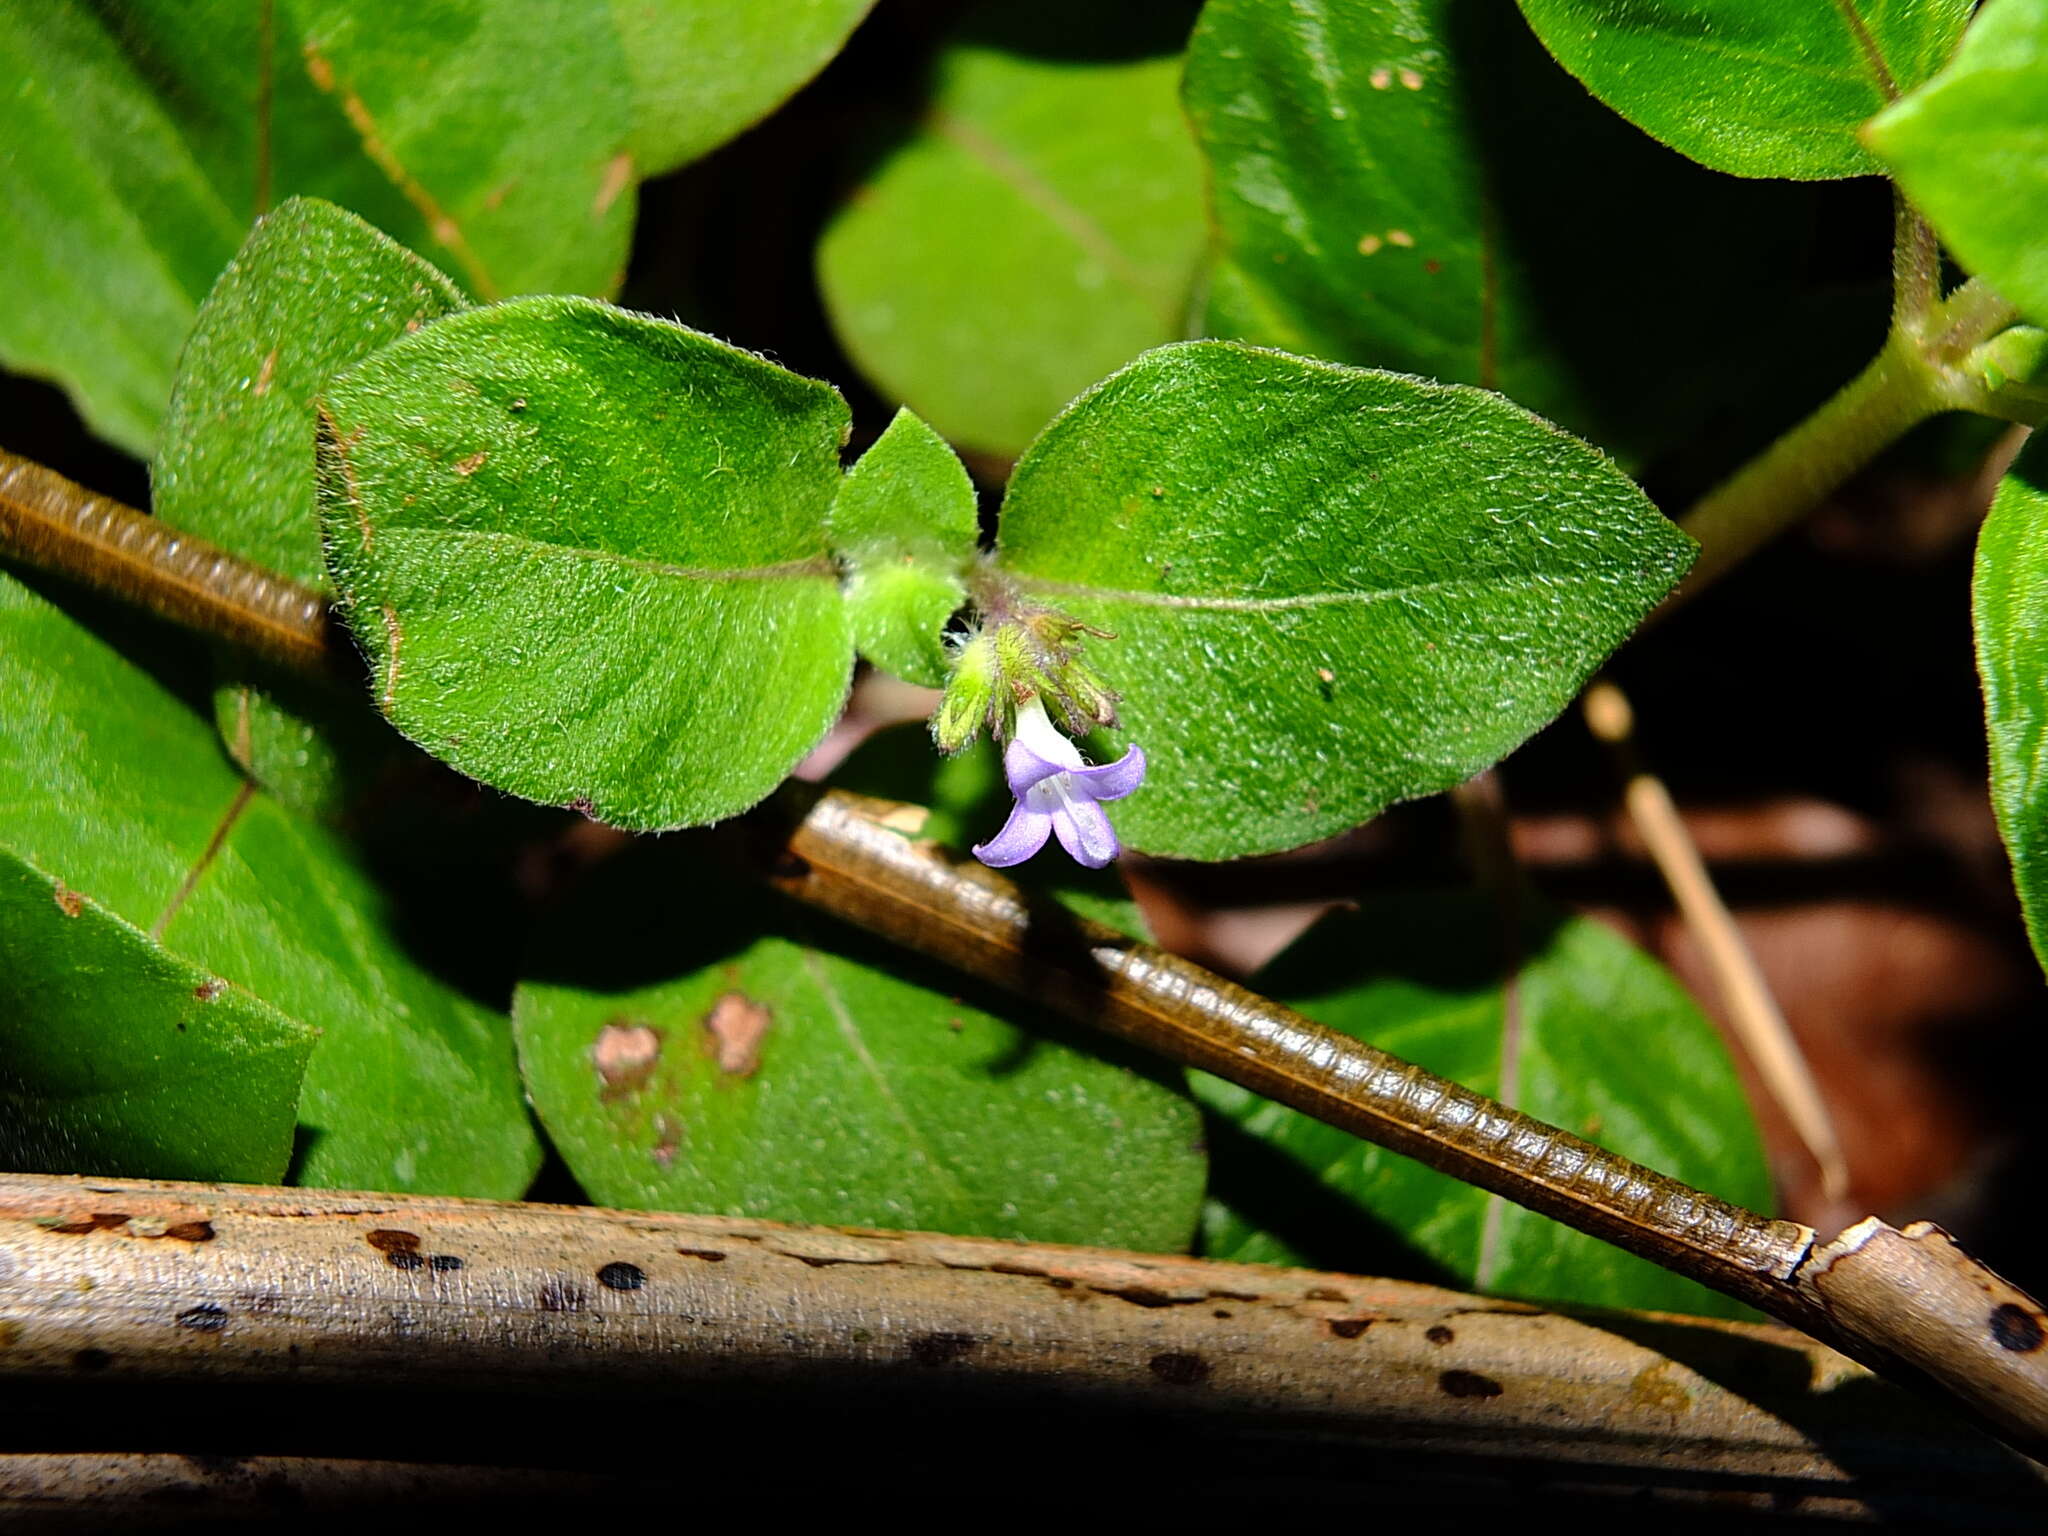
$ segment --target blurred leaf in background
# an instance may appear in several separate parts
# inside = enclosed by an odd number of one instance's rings
[[[939,55],[925,117],[875,161],[826,232],[818,252],[819,280],[835,330],[854,361],[883,395],[910,407],[961,448],[1013,458],[1070,398],[1148,347],[1186,335],[1188,304],[1206,240],[1200,166],[1177,97],[1181,55],[1194,7],[1179,0],[1102,5],[1091,0],[1000,0],[978,8]]]

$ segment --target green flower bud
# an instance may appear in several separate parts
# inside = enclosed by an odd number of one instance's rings
[[[996,645],[988,635],[976,634],[960,647],[953,660],[953,669],[939,705],[932,718],[931,729],[938,750],[945,755],[956,755],[974,740],[989,717],[999,678]]]

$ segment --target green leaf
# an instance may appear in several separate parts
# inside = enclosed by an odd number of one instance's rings
[[[609,0],[632,79],[634,120],[632,147],[640,175],[653,176],[688,163],[764,117],[835,56],[875,0],[637,0]]]
[[[1161,1250],[1185,1249],[1199,1208],[1204,1166],[1196,1111],[1182,1094],[1125,1062],[1066,1042],[1035,1011],[961,995],[960,983],[731,881],[675,842],[644,845],[607,865],[543,936],[535,976],[520,987],[513,1010],[523,1069],[542,1122],[587,1193],[606,1204]]]
[[[522,1106],[505,1018],[460,996],[413,961],[383,898],[342,844],[320,827],[287,814],[231,769],[209,724],[166,684],[28,587],[0,576],[0,694],[12,702],[8,730],[0,735],[0,778],[15,788],[0,822],[0,844],[163,944],[170,953],[221,977],[322,1033],[306,1072],[295,1180],[313,1185],[512,1197],[522,1193],[538,1162],[538,1145]],[[156,630],[128,634],[127,649],[159,666],[167,647]]]
[[[10,210],[12,236],[0,244],[0,362],[65,384],[94,429],[137,454],[147,454],[171,388],[173,364],[200,301],[236,250],[251,219],[290,194],[316,195],[352,209],[453,272],[484,299],[528,291],[611,292],[623,267],[633,214],[628,64],[607,8],[532,0],[428,0],[398,8],[372,0],[150,0],[110,7],[86,0],[0,0],[0,55],[18,61],[14,86],[0,96],[0,202]]]
[[[1208,160],[1220,249],[1208,296],[1208,333],[1333,359],[1490,387],[1611,447],[1650,452],[1698,429],[1696,401],[1753,395],[1755,355],[1775,345],[1803,193],[1719,177],[1663,150],[1595,103],[1547,57],[1509,6],[1438,1],[1322,0],[1282,7],[1255,0],[1211,0],[1189,47],[1186,102]]]
[[[1206,242],[1199,163],[1176,97],[1185,16],[1175,8],[1122,8],[1071,0],[1055,5],[1010,2],[982,9],[938,61],[931,109],[833,219],[818,252],[820,282],[834,327],[860,369],[889,397],[906,402],[952,443],[1011,457],[1080,390],[1145,348],[1184,335],[1189,292]]]
[[[587,300],[539,298],[456,314],[384,349],[333,382],[323,432],[323,492],[330,563],[343,607],[376,672],[380,706],[403,733],[465,774],[529,800],[567,804],[620,827],[650,829],[709,823],[754,805],[781,781],[838,716],[851,675],[852,637],[824,536],[849,415],[837,391],[698,333]]]
[[[261,220],[202,305],[184,352],[152,473],[153,511],[167,522],[308,585],[326,586],[313,476],[316,395],[336,372],[425,323],[464,306],[462,295],[439,271],[356,217],[325,202],[297,197]],[[291,808],[333,818],[362,779],[385,766],[404,745],[356,699],[223,655],[215,711],[228,750],[249,774]]]
[[[904,724],[875,731],[830,774],[832,787],[874,797],[907,802],[927,815],[900,828],[902,834],[960,851],[989,840],[1002,826],[1014,802],[1005,780],[1000,755],[993,742],[983,737],[953,757],[938,756],[928,729],[918,724]],[[1146,942],[1154,940],[1146,920],[1114,865],[1090,870],[1063,858],[1039,858],[1005,872],[1028,890],[1044,892],[1074,913]]]
[[[1325,919],[1259,975],[1261,990],[1330,1025],[1693,1185],[1756,1209],[1769,1208],[1772,1192],[1761,1144],[1737,1075],[1717,1033],[1668,973],[1601,925],[1527,902],[1519,926],[1519,970],[1511,989],[1503,983],[1506,924],[1493,898],[1464,892],[1394,896]],[[1223,1258],[1421,1274],[1457,1288],[1557,1302],[1742,1316],[1733,1302],[1641,1259],[1217,1079],[1197,1076],[1196,1094],[1233,1126],[1213,1137],[1216,1197],[1205,1220],[1205,1251]]]
[[[153,511],[168,522],[304,584],[325,585],[314,484],[315,397],[335,373],[426,323],[464,307],[464,297],[443,274],[351,213],[319,200],[295,197],[260,220],[202,304],[183,352],[152,474]]]
[[[1864,120],[1941,68],[1970,19],[1976,0],[1801,0],[1790,4],[1739,0],[1519,0],[1524,14],[1550,51],[1600,99],[1655,137],[1714,169],[1741,176],[1834,179],[1882,172],[1856,135]]]
[[[1289,848],[1360,824],[1394,801],[1445,790],[1498,760],[1550,719],[1688,567],[1695,549],[1603,455],[1495,395],[1219,342],[1191,342],[1156,350],[1074,402],[1018,464],[1002,514],[998,559],[1027,592],[1117,636],[1090,644],[1090,660],[1123,698],[1111,750],[1141,743],[1150,763],[1146,784],[1111,812],[1124,841],[1146,852],[1211,860]]]
[[[856,645],[865,658],[911,683],[942,687],[950,670],[941,631],[966,598],[965,574],[976,553],[978,522],[975,490],[957,455],[921,420],[905,408],[843,479],[827,520],[832,547],[847,570],[845,593]]]
[[[1984,690],[1990,751],[1992,803],[2014,868],[2016,884],[2035,952],[2048,968],[2048,443],[2036,437],[2003,478],[1979,537],[1974,578],[1974,617],[1979,668]]]
[[[2048,323],[2048,242],[2042,239],[2043,212],[2048,209],[2048,4],[2041,0],[1995,0],[1966,34],[1952,64],[1870,122],[1863,136],[1959,259],[2037,321]]]
[[[0,1167],[7,1170],[262,1183],[279,1182],[290,1156],[301,1081],[317,1035],[263,1001],[166,952],[143,932],[9,852],[0,849]]]

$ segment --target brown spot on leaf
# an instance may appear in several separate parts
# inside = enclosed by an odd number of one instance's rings
[[[212,1002],[225,990],[225,983],[216,978],[205,980],[193,989],[194,998],[202,1002]]]
[[[488,452],[480,450],[454,462],[453,469],[458,476],[466,477],[472,474],[486,462],[489,456]]]
[[[633,1093],[646,1085],[656,1069],[662,1046],[662,1032],[648,1024],[620,1016],[607,1022],[600,1030],[592,1048],[592,1060],[601,1083],[600,1101],[609,1103]]]
[[[654,1128],[658,1141],[649,1153],[658,1166],[666,1168],[672,1163],[679,1148],[682,1135],[682,1124],[672,1116],[665,1113],[657,1113],[654,1118]]]
[[[1160,1381],[1173,1386],[1196,1386],[1206,1381],[1212,1373],[1212,1367],[1201,1356],[1183,1352],[1166,1352],[1152,1356],[1148,1361],[1148,1368]]]
[[[280,350],[274,345],[262,360],[253,387],[253,394],[258,397],[266,395],[271,387]]]
[[[721,995],[703,1022],[709,1048],[719,1070],[728,1075],[749,1076],[758,1068],[761,1043],[772,1022],[772,1013],[768,1008],[736,991]]]
[[[1479,1373],[1463,1370],[1451,1370],[1442,1373],[1439,1378],[1440,1389],[1448,1395],[1459,1398],[1491,1398],[1500,1396],[1504,1390],[1498,1381]]]
[[[59,883],[55,886],[53,894],[57,906],[65,916],[74,918],[80,915],[84,908],[85,900],[83,896]]]

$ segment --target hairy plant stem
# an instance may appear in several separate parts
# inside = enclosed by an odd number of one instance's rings
[[[1923,1223],[1899,1232],[1872,1218],[1820,1246],[1812,1229],[1749,1211],[1673,1180],[1254,994],[1185,960],[1034,901],[1000,874],[904,831],[921,820],[917,808],[791,786],[743,819],[750,868],[775,889],[880,936],[1189,1066],[1199,1067],[1696,1279],[1811,1332],[1865,1363],[1931,1389],[1987,1421],[2021,1450],[2048,1457],[2048,1350],[2017,1349],[2010,1339],[2048,1337],[2048,1312]],[[168,616],[235,644],[278,627],[297,637],[272,652],[311,671],[325,666],[330,622],[319,594],[217,551],[199,576],[205,601],[168,606]],[[156,560],[175,568],[181,541],[142,535],[152,520],[39,469],[38,515],[62,523],[66,493],[91,505],[101,537],[81,547],[23,536],[17,523],[0,519],[0,554],[52,565],[121,596],[152,591],[129,567]],[[97,564],[92,549],[121,552]]]

